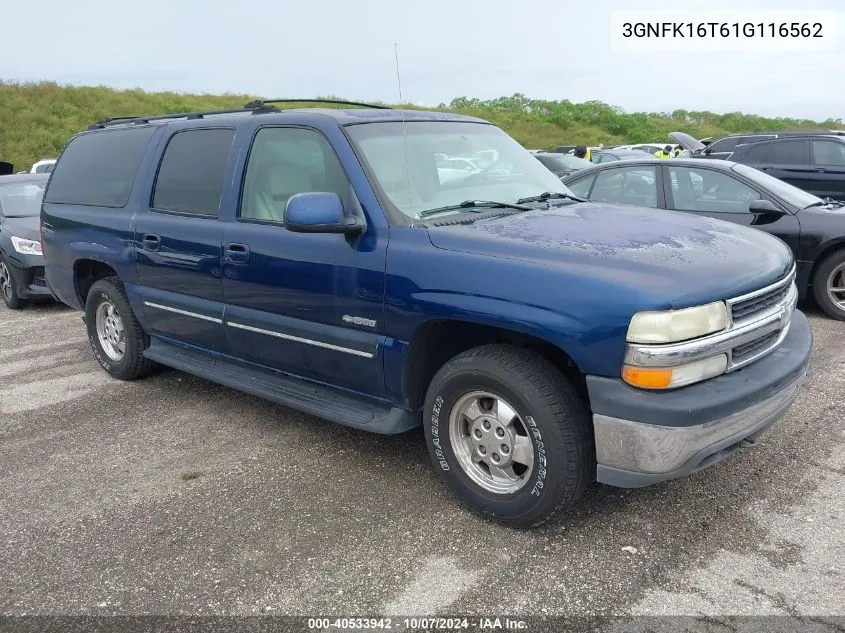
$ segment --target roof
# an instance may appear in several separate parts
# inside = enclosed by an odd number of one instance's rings
[[[680,157],[667,159],[663,159],[655,157],[648,157],[640,159],[628,161],[617,161],[595,164],[591,167],[580,170],[574,174],[582,174],[588,171],[629,166],[635,166],[640,167],[644,165],[662,165],[666,164],[679,166],[696,167],[714,167],[722,169],[729,169],[738,164],[732,161],[716,159],[696,158],[688,158]]]
[[[4,175],[0,176],[0,186],[12,183],[34,182],[38,182],[42,181],[45,182],[49,179],[50,175],[49,173],[31,173],[27,172],[22,174]]]

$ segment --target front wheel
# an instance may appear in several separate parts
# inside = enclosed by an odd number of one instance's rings
[[[156,365],[142,354],[149,344],[149,340],[137,321],[121,284],[115,277],[100,279],[92,285],[86,300],[85,319],[88,336],[95,357],[103,368],[113,377],[123,380],[134,380],[149,374]]]
[[[551,364],[535,353],[506,345],[488,345],[464,352],[445,364],[434,377],[426,397],[424,427],[430,454],[437,468],[460,502],[478,513],[518,527],[536,526],[548,520],[562,507],[574,504],[594,477],[595,465],[593,434],[587,409],[568,380]]]
[[[20,297],[17,290],[15,281],[8,263],[0,256],[0,291],[2,294],[4,302],[9,309],[17,310],[25,307],[28,302]]]
[[[827,315],[837,320],[845,320],[845,250],[839,250],[826,258],[819,266],[815,273],[813,280],[813,290],[817,302]]]

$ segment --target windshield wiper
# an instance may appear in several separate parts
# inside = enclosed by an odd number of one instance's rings
[[[422,211],[419,216],[421,219],[445,212],[459,210],[467,210],[471,212],[480,213],[483,209],[500,208],[504,208],[522,211],[533,211],[533,208],[516,204],[495,201],[475,200],[467,200],[458,204],[439,207]]]
[[[815,207],[826,206],[833,205],[842,206],[845,202],[828,197],[827,197],[816,202],[807,205],[804,209]]]
[[[518,204],[533,202],[541,202],[553,199],[568,199],[579,202],[586,202],[587,200],[583,198],[570,194],[558,192],[544,192],[536,196],[528,197],[517,200]]]

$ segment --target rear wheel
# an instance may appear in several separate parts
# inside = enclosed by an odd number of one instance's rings
[[[134,380],[148,375],[156,365],[142,354],[149,344],[149,339],[140,327],[130,306],[123,287],[114,276],[97,281],[93,284],[87,296],[85,314],[89,340],[95,357],[104,369],[113,377],[123,380]]]
[[[20,297],[17,291],[15,280],[7,263],[1,256],[0,259],[0,291],[2,294],[4,302],[9,309],[21,309],[27,305],[28,301]]]
[[[813,280],[813,287],[815,299],[824,312],[833,318],[840,320],[845,320],[845,250],[840,250],[827,257],[816,270]]]
[[[437,468],[460,502],[478,513],[518,527],[536,526],[548,520],[562,507],[573,504],[583,493],[595,473],[593,438],[587,409],[572,386],[556,368],[535,353],[506,345],[488,345],[462,353],[444,365],[432,380],[425,403],[425,432],[431,456]]]

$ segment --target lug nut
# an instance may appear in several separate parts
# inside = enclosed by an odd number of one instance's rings
[[[481,439],[482,435],[481,431],[479,429],[475,429],[473,433],[474,437],[478,439]]]
[[[507,454],[509,453],[509,449],[508,446],[503,444],[501,447],[501,451],[503,454]]]
[[[485,455],[487,452],[487,448],[482,445],[483,446],[479,446],[478,450],[481,455]]]
[[[496,430],[496,436],[500,438],[503,438],[505,434],[504,430],[500,427],[499,426]]]
[[[493,461],[497,463],[500,461],[500,458],[498,454],[497,453],[493,453],[492,458]]]
[[[488,420],[484,420],[482,424],[482,425],[485,430],[489,430],[491,427],[491,425],[489,421]]]

